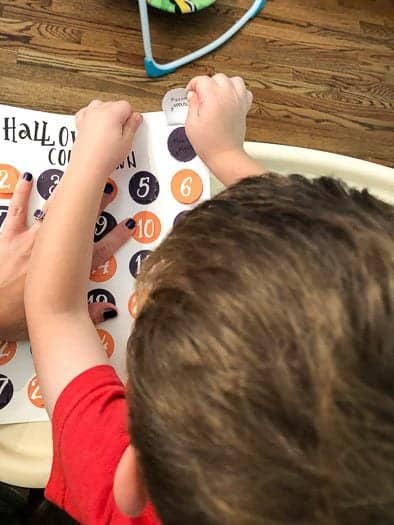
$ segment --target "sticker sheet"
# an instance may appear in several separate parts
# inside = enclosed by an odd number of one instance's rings
[[[118,317],[101,325],[97,329],[106,352],[121,378],[125,381],[125,348],[136,313],[134,290],[137,276],[144,260],[168,233],[181,213],[210,196],[209,171],[197,156],[187,138],[182,124],[168,126],[165,113],[144,113],[144,121],[136,136],[132,151],[110,177],[116,193],[115,199],[97,219],[94,235],[94,241],[100,240],[124,218],[133,217],[137,225],[130,240],[103,265],[92,271],[88,297],[89,302],[114,302],[120,311]],[[34,211],[42,206],[55,189],[65,171],[76,136],[74,117],[40,112],[0,105],[0,229],[6,217],[9,203],[18,178],[25,172],[33,173],[34,187],[30,203],[29,216],[31,224]],[[32,361],[29,342],[0,341],[0,424],[43,420],[47,418]]]

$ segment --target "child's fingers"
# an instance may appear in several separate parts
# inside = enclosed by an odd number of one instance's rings
[[[132,232],[135,228],[135,224],[134,220],[130,218],[131,219],[126,219],[119,224],[101,240],[96,243],[93,250],[92,265],[93,270],[102,265],[122,246],[130,239]]]
[[[212,87],[213,82],[211,78],[207,76],[204,76],[200,75],[202,76],[197,76],[192,79],[188,84],[186,88],[187,91],[193,91],[199,93]]]
[[[6,219],[4,224],[3,233],[10,235],[19,233],[26,230],[27,226],[27,217],[29,201],[32,189],[32,175],[29,173],[25,173],[22,178],[20,178],[17,184],[10,203]]]
[[[246,111],[248,112],[250,109],[252,104],[253,98],[253,97],[252,93],[248,90],[247,89],[244,81],[243,78],[238,76],[239,77],[232,77],[231,80],[235,90],[240,98],[245,101]]]
[[[95,99],[91,101],[87,107],[87,109],[94,109],[103,105],[103,102],[101,100]]]
[[[85,116],[87,111],[87,107],[84,107],[76,113],[75,118],[75,122],[78,129],[80,126]]]
[[[143,121],[143,118],[141,114],[137,112],[133,112],[131,116],[129,118],[124,125],[123,130],[123,136],[127,139],[129,139],[134,136],[134,135]]]
[[[199,109],[199,99],[197,93],[193,91],[189,91],[187,96],[188,102],[188,110],[187,121],[191,118],[196,118],[198,117]]]
[[[104,302],[100,303],[94,303],[88,304],[88,309],[91,319],[94,324],[98,324],[110,319],[115,318],[118,314],[116,306],[111,303]]]
[[[115,115],[122,125],[123,126],[131,116],[133,112],[131,106],[128,102],[123,100],[124,101],[108,102],[104,103],[103,107],[110,109],[113,115]]]
[[[225,75],[221,73],[220,73],[213,75],[212,79],[218,86],[223,88],[225,87],[229,87],[231,84],[231,80]]]
[[[247,110],[248,112],[251,108],[253,101],[253,93],[251,91],[247,90]]]
[[[79,127],[83,121],[89,109],[90,110],[95,109],[103,105],[103,102],[99,100],[92,100],[88,105],[77,112],[75,116],[77,127]]]
[[[237,76],[231,78],[231,81],[233,85],[235,90],[240,98],[244,98],[246,94],[246,88],[245,83],[242,77]]]

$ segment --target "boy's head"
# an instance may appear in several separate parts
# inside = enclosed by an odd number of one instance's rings
[[[148,493],[165,525],[362,524],[389,524],[394,520],[394,209],[363,192],[348,189],[339,182],[325,177],[311,181],[297,175],[286,178],[272,175],[246,179],[190,212],[146,262],[138,284],[146,297],[129,341],[128,352],[130,427],[132,439]]]

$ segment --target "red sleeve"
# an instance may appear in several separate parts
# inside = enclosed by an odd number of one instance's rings
[[[55,406],[52,423],[53,437],[53,462],[51,474],[46,490],[46,497],[83,525],[160,525],[152,506],[148,505],[140,518],[130,519],[121,514],[115,503],[113,493],[113,481],[116,468],[124,451],[130,442],[127,429],[127,410],[124,387],[112,367],[104,365],[92,368],[79,375],[64,389]]]

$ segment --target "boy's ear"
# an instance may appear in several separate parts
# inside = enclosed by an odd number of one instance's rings
[[[114,483],[113,488],[115,501],[119,509],[126,515],[130,517],[136,517],[141,514],[147,502],[146,492],[144,482],[139,470],[135,448],[129,445],[123,454],[115,472]]]

